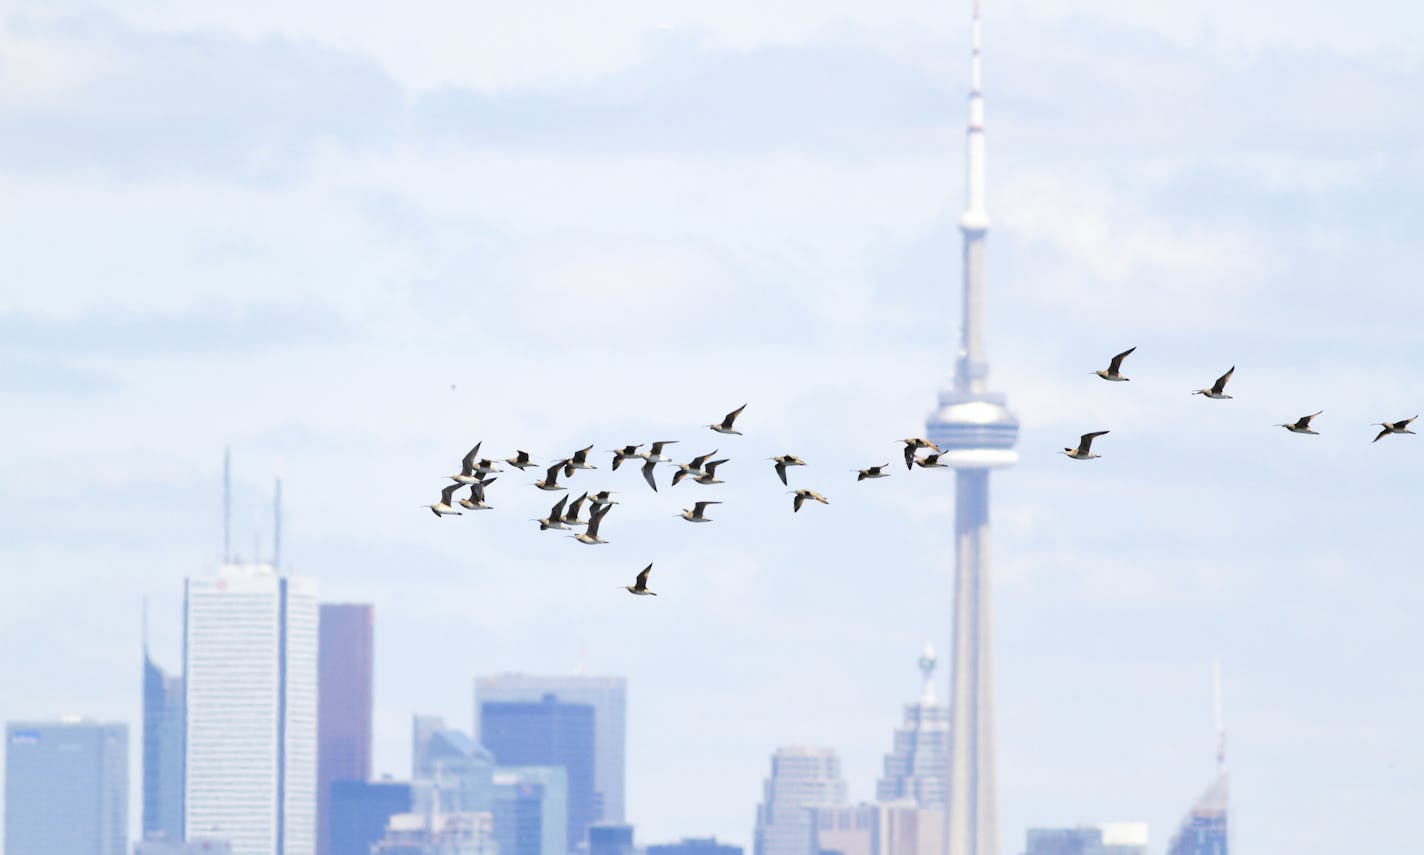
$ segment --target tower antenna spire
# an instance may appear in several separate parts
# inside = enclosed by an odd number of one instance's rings
[[[281,528],[282,520],[281,495],[282,481],[278,477],[275,481],[274,506],[273,562],[274,569],[280,574],[281,544]]]
[[[1224,723],[1220,666],[1220,660],[1213,660],[1213,681],[1214,721],[1217,739],[1216,753],[1217,773],[1224,773],[1226,769],[1226,732]]]
[[[223,564],[232,563],[231,542],[231,468],[230,447],[224,449],[223,474]]]

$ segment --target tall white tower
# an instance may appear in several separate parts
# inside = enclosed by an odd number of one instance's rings
[[[956,468],[956,558],[951,655],[951,723],[947,855],[998,855],[998,819],[994,751],[991,609],[989,565],[988,472],[1016,463],[1017,418],[1006,408],[1004,396],[988,392],[983,322],[985,241],[990,223],[985,204],[985,149],[983,100],[981,90],[979,3],[975,0],[972,30],[972,66],[966,142],[966,209],[958,223],[963,236],[963,304],[959,353],[950,388],[939,393],[939,409],[927,420],[928,437],[946,452],[941,458]]]
[[[186,837],[229,840],[234,855],[314,855],[316,816],[316,723],[318,607],[314,579],[280,576],[272,564],[225,564],[214,577],[186,579],[184,661],[186,701],[184,811]]]

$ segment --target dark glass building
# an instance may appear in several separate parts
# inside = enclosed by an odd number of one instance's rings
[[[128,729],[126,724],[104,724],[92,721],[68,720],[61,722],[11,723],[6,727],[4,852],[8,855],[126,855],[128,848]]]
[[[356,780],[337,780],[330,783],[327,837],[330,855],[370,855],[373,845],[382,839],[389,819],[392,815],[411,812],[412,806],[412,789],[410,783],[389,781],[371,782]]]
[[[498,766],[562,766],[567,774],[568,800],[567,845],[571,851],[580,847],[596,817],[594,739],[594,709],[593,705],[561,702],[553,695],[546,695],[538,702],[485,702],[480,705],[481,744],[491,752]]]
[[[632,825],[599,823],[590,827],[588,831],[588,855],[633,855],[633,829]]]
[[[331,784],[337,780],[363,782],[370,776],[373,676],[373,606],[363,604],[321,604],[319,612],[318,676],[317,855],[333,855],[327,833],[330,826]]]
[[[177,842],[183,840],[184,764],[184,686],[182,677],[168,674],[154,663],[145,646],[143,683],[142,806],[142,829],[144,837]]]
[[[1168,846],[1167,855],[1229,855],[1228,821],[1229,807],[1229,787],[1227,774],[1224,767],[1219,772],[1217,780],[1199,798],[1183,821]]]
[[[651,845],[647,847],[647,855],[743,855],[743,848],[723,843],[718,843],[715,837],[709,838],[685,838],[677,843]]]

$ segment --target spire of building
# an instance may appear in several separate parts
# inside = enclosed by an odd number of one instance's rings
[[[1213,660],[1214,717],[1217,739],[1217,751],[1216,758],[1218,775],[1224,775],[1226,771],[1226,734],[1223,714],[1221,681],[1219,660]]]
[[[933,678],[936,662],[933,646],[927,644],[917,662],[923,682],[919,701],[904,705],[903,725],[894,731],[892,749],[884,758],[884,772],[876,786],[876,800],[881,803],[902,803],[907,800],[924,809],[942,810],[946,804],[948,785],[949,708],[938,703],[935,695]]]
[[[925,647],[917,663],[922,676],[923,683],[920,704],[925,705],[932,705],[937,704],[933,676],[937,661],[933,647],[930,643],[926,643]]]
[[[986,205],[984,102],[982,90],[981,49],[981,31],[978,0],[975,1],[972,27],[971,74],[966,133],[965,210],[958,223],[965,240],[965,260],[961,338],[954,380],[955,390],[962,392],[984,392],[987,372],[983,324],[984,271],[982,248],[990,223]]]

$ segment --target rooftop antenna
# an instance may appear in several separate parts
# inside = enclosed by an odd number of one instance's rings
[[[1226,735],[1222,707],[1222,692],[1219,660],[1213,660],[1214,721],[1217,737],[1216,760],[1218,773],[1224,773],[1226,769]]]
[[[230,447],[224,450],[223,479],[223,563],[228,564],[232,563],[230,532],[231,522],[231,486]]]
[[[273,558],[272,562],[275,570],[280,573],[281,543],[281,524],[282,520],[281,501],[281,494],[282,482],[278,477],[275,481],[274,511]]]

